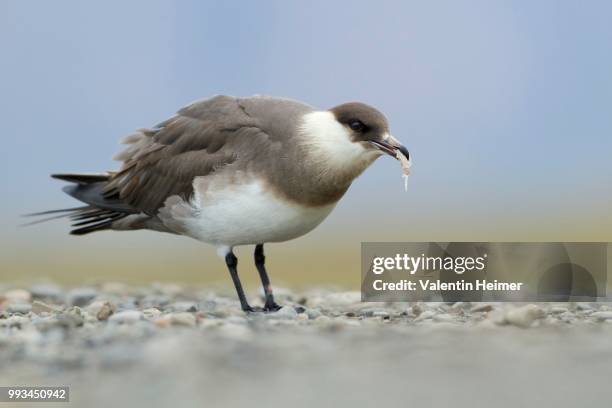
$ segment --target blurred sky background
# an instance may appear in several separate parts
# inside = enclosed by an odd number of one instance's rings
[[[50,172],[95,172],[117,168],[110,157],[119,150],[118,140],[135,129],[155,125],[189,102],[216,94],[240,95],[265,94],[294,98],[322,108],[357,99],[376,106],[388,116],[394,135],[406,144],[415,160],[408,192],[404,193],[399,163],[382,157],[353,186],[329,218],[311,234],[291,242],[266,246],[273,283],[296,286],[337,285],[358,288],[360,241],[612,241],[612,23],[612,1],[537,1],[307,1],[108,1],[100,2],[3,0],[0,4],[0,91],[2,200],[0,210],[0,279],[4,282],[50,280],[77,285],[110,279],[130,282],[175,281],[197,284],[230,283],[225,267],[212,248],[187,238],[147,232],[111,232],[71,238],[66,220],[20,228],[22,213],[74,206],[78,203],[61,192],[62,183],[48,178]],[[256,287],[257,276],[251,261],[251,248],[241,248],[241,275],[251,289]]]

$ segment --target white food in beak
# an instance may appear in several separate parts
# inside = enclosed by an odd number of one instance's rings
[[[407,158],[398,150],[396,152],[396,158],[400,161],[402,168],[402,176],[404,180],[404,185],[406,193],[407,192],[408,184],[408,180],[410,173],[410,168],[412,164],[412,162]]]

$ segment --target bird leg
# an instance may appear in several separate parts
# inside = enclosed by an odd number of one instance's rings
[[[229,252],[225,257],[225,261],[229,271],[239,298],[242,310],[245,312],[255,312],[256,310],[249,305],[246,299],[243,288],[238,275],[237,267],[238,261],[236,257],[233,252]]]
[[[255,265],[259,273],[261,281],[265,294],[265,298],[264,311],[277,311],[282,307],[275,303],[272,289],[269,278],[267,272],[265,268],[265,259],[263,247],[263,244],[258,244],[255,248],[254,255]]]

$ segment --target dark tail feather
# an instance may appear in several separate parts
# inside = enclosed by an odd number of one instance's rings
[[[98,231],[110,228],[113,222],[130,215],[128,214],[115,212],[103,209],[98,209],[91,206],[84,206],[71,209],[55,210],[32,214],[27,214],[30,216],[42,215],[52,213],[62,213],[60,214],[23,224],[20,226],[28,226],[56,219],[68,217],[72,220],[71,227],[79,227],[73,229],[70,233],[74,235],[83,235],[91,232]]]
[[[70,214],[62,214],[58,215],[44,218],[37,220],[21,224],[18,226],[23,227],[30,226],[50,221],[57,219],[64,218],[70,216]]]
[[[86,174],[68,173],[66,174],[54,174],[50,177],[70,182],[75,184],[64,187],[63,191],[88,205],[79,207],[47,211],[30,214],[25,216],[41,216],[54,214],[53,216],[31,222],[24,225],[31,225],[55,219],[67,217],[71,218],[73,230],[69,233],[76,235],[83,235],[88,233],[112,228],[114,222],[130,215],[139,212],[124,202],[118,197],[104,197],[104,185],[111,177],[112,173]]]
[[[21,217],[37,217],[52,214],[60,214],[49,217],[47,217],[29,222],[28,223],[20,224],[21,227],[29,226],[53,220],[67,217],[71,217],[84,211],[91,208],[90,206],[83,206],[79,207],[61,209],[25,214]]]
[[[92,207],[88,206],[82,206],[80,207],[76,207],[63,209],[51,210],[33,213],[24,214],[21,216],[26,217],[31,217],[40,216],[58,213],[73,212],[73,211],[84,210]],[[62,216],[66,216],[70,214],[64,214],[66,215],[62,215]]]
[[[108,181],[110,177],[110,174],[106,173],[79,174],[76,173],[67,173],[63,174],[52,174],[51,177],[57,179],[75,183],[84,184],[90,184],[92,183]]]
[[[97,231],[103,230],[107,229],[111,227],[113,222],[123,218],[129,214],[117,213],[109,213],[96,216],[98,217],[94,216],[87,220],[73,223],[72,226],[75,227],[79,226],[80,228],[73,229],[69,234],[76,235],[82,235]]]

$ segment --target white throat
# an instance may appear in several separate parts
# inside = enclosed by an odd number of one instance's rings
[[[305,148],[310,159],[317,163],[326,174],[341,173],[347,172],[359,174],[381,154],[375,149],[367,149],[361,142],[352,142],[350,131],[343,125],[337,121],[335,115],[328,111],[314,111],[303,116],[299,131],[302,138],[301,143]]]

